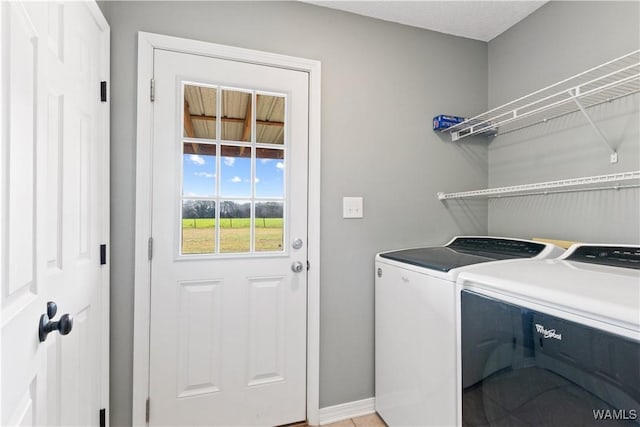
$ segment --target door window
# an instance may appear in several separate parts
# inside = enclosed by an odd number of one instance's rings
[[[182,179],[180,228],[181,234],[179,253],[184,255],[249,254],[271,252],[284,252],[284,241],[286,229],[286,175],[287,129],[285,116],[287,99],[285,94],[265,93],[245,88],[229,88],[183,81],[182,90],[184,101],[182,144]]]

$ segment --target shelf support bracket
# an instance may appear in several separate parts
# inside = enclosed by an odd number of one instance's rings
[[[603,142],[607,145],[611,152],[610,157],[610,163],[618,163],[618,158],[617,151],[614,149],[609,141],[600,129],[595,123],[579,100],[579,88],[574,88],[576,89],[567,91],[577,106],[583,114],[595,132],[599,135]]]

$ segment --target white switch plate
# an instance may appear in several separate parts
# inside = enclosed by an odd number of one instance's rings
[[[343,218],[363,218],[363,197],[343,197]]]

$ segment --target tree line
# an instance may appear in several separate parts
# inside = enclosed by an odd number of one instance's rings
[[[187,200],[183,202],[182,211],[182,219],[212,218],[216,218],[216,202],[203,200]],[[251,202],[239,203],[232,201],[222,201],[220,204],[220,218],[251,218]],[[255,204],[255,218],[283,218],[283,204],[276,202],[261,202]]]

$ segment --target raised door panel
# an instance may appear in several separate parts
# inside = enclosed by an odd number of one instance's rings
[[[208,281],[191,281],[179,283],[179,313],[178,318],[179,325],[177,371],[177,397],[182,398],[217,392],[220,390],[220,385],[222,364],[221,357],[222,318],[221,314],[223,285],[221,281],[212,280]]]
[[[64,96],[54,92],[50,92],[48,102],[47,161],[47,183],[48,187],[46,208],[48,213],[46,217],[47,249],[47,265],[49,274],[54,274],[63,270],[62,247],[62,239],[63,233],[62,220],[63,216],[62,207],[63,190],[62,181],[63,159],[62,155],[64,150],[63,126]]]
[[[20,6],[9,7],[9,45],[7,63],[9,83],[7,88],[9,105],[7,110],[8,140],[6,173],[8,174],[8,197],[6,201],[8,209],[8,221],[11,225],[6,231],[8,281],[3,281],[6,285],[5,298],[17,297],[18,293],[34,291],[35,270],[35,176],[37,133],[37,85],[38,69],[37,46],[38,36],[27,20],[26,14],[20,12]]]
[[[286,328],[285,323],[284,296],[285,277],[275,277],[271,278],[252,278],[248,279],[249,291],[249,312],[248,349],[247,353],[248,365],[248,386],[256,386],[285,380],[284,370],[285,358],[285,338]]]
[[[2,369],[1,374],[1,425],[32,425],[42,421],[39,402],[39,388],[43,383],[42,369],[43,355],[38,345],[37,320],[44,309],[41,266],[39,262],[42,233],[38,234],[39,220],[38,211],[40,198],[38,162],[43,151],[40,135],[43,122],[42,98],[42,36],[42,14],[32,14],[22,3],[2,2],[0,6],[2,75],[0,79],[2,96],[1,139],[1,210],[2,238],[1,277],[2,281],[1,298]]]

